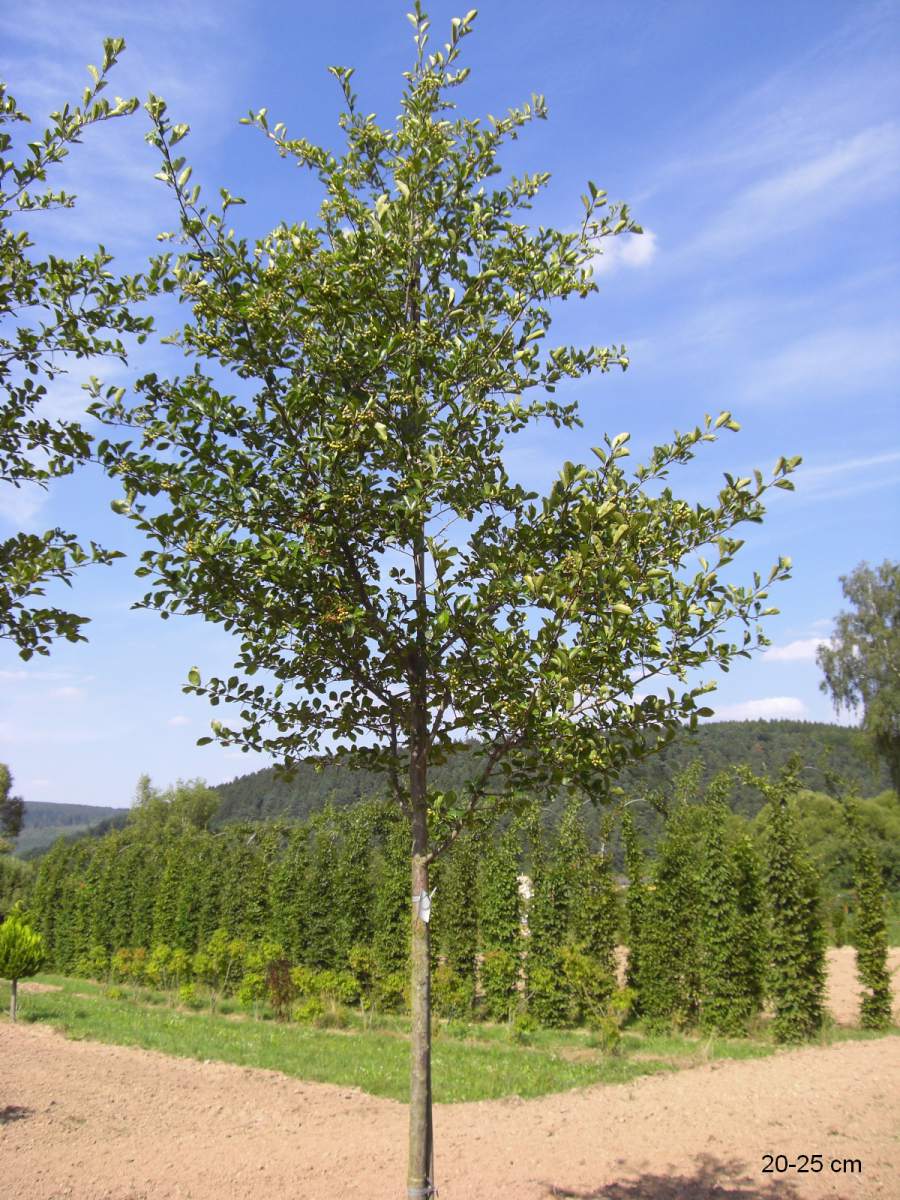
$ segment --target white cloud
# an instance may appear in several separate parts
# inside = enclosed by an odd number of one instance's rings
[[[69,685],[65,685],[54,689],[50,692],[50,698],[66,701],[73,701],[83,699],[86,694],[84,689],[79,687]]]
[[[796,697],[779,696],[747,701],[718,708],[715,712],[715,720],[804,719],[807,715],[807,708],[804,702]]]
[[[655,258],[658,252],[657,237],[653,231],[645,230],[643,234],[621,235],[604,239],[602,252],[594,257],[592,264],[595,275],[608,274],[621,268],[643,268],[650,264]]]
[[[773,646],[766,650],[762,657],[764,661],[773,662],[814,662],[820,646],[827,644],[826,640],[820,637],[811,637],[795,640],[781,646]]]
[[[174,728],[186,726],[191,723],[190,718],[179,714],[168,719],[167,724],[170,727]]]

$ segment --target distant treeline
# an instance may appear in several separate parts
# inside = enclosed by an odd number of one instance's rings
[[[695,761],[702,763],[702,786],[721,771],[744,763],[759,775],[777,773],[795,754],[802,761],[802,785],[813,791],[824,791],[826,768],[837,773],[866,797],[876,796],[890,787],[886,768],[869,754],[865,737],[859,730],[831,724],[795,721],[748,721],[744,722],[713,722],[701,726],[694,734],[683,733],[665,750],[629,767],[617,782],[628,797],[644,797],[668,791],[674,778]],[[331,761],[319,769],[313,761],[302,764],[292,779],[281,778],[273,769],[260,770],[214,788],[221,801],[211,821],[217,829],[234,822],[273,820],[303,821],[327,805],[340,808],[384,794],[384,777],[372,771],[352,770],[340,761]],[[15,849],[20,858],[43,852],[57,836],[84,833],[92,822],[91,832],[100,835],[127,824],[127,810],[26,802],[25,829]],[[458,787],[474,773],[475,747],[464,746],[446,763],[433,769],[431,777],[436,788]],[[734,812],[753,818],[763,801],[752,788],[737,788],[729,799]],[[660,835],[663,822],[650,804],[637,810],[638,829],[653,845]],[[602,815],[600,807],[586,813],[587,836],[592,847],[598,844]],[[564,797],[548,807],[548,824],[558,824]]]
[[[670,746],[627,769],[617,782],[629,798],[668,792],[674,778],[696,761],[702,762],[702,787],[723,770],[745,764],[758,774],[776,774],[796,754],[803,765],[802,782],[809,790],[824,791],[826,770],[834,771],[867,797],[879,794],[891,786],[886,768],[869,754],[864,736],[859,730],[831,724],[784,720],[780,721],[711,722],[677,737]],[[354,771],[339,763],[330,763],[320,770],[308,762],[289,781],[266,768],[215,788],[223,799],[214,819],[217,826],[236,820],[262,820],[278,817],[301,821],[328,803],[338,808],[384,791],[384,778],[374,772]],[[459,787],[474,772],[474,747],[464,747],[445,764],[434,768],[430,775],[437,788]],[[743,788],[736,791],[731,799],[735,811],[752,818],[759,810],[763,801],[753,789]],[[601,819],[592,820],[588,814],[589,837],[595,842]]]

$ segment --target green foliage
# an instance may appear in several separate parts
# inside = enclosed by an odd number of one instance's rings
[[[13,909],[0,926],[0,977],[14,982],[38,973],[46,958],[45,946],[43,937],[29,925],[21,911]]]
[[[568,882],[565,877],[565,864],[558,853],[559,841],[548,847],[546,831],[542,828],[537,809],[532,809],[528,819],[531,865],[531,894],[527,908],[528,946],[525,965],[527,1008],[541,1024],[553,1027],[564,1025],[569,1017],[569,1004],[565,989],[560,954],[566,938],[568,919]]]
[[[33,864],[24,862],[5,854],[0,853],[0,921],[18,903],[23,903],[33,889],[35,872]]]
[[[21,830],[24,817],[24,802],[21,797],[12,795],[13,777],[7,765],[0,763],[0,855],[8,851]],[[2,610],[0,610],[0,622],[2,622]],[[0,636],[2,636],[2,624],[0,624]]]
[[[700,917],[702,994],[700,1009],[701,1024],[708,1030],[733,1035],[745,1032],[748,1021],[761,1007],[761,980],[757,976],[761,953],[757,933],[762,914],[751,849],[745,840],[729,850],[726,832],[727,810],[723,797],[730,781],[724,778],[711,787],[707,795],[701,831],[702,843],[699,856],[701,913]]]
[[[657,1028],[671,1024],[681,1027],[697,1024],[701,1010],[703,957],[701,923],[703,908],[700,871],[697,857],[703,814],[701,809],[681,801],[671,813],[652,873],[645,907],[641,920],[642,938],[639,951],[641,1012]]]
[[[432,942],[444,960],[444,971],[439,982],[436,972],[433,987],[433,994],[437,1005],[439,996],[454,997],[444,1001],[442,1015],[469,1016],[474,1004],[476,984],[476,964],[479,947],[477,893],[478,882],[479,840],[477,834],[465,834],[457,840],[441,864],[440,874],[434,877],[435,895],[432,913]]]
[[[810,861],[801,849],[794,798],[798,789],[796,775],[788,769],[776,782],[758,779],[751,780],[768,797],[769,809],[765,837],[765,887],[770,913],[771,953],[767,987],[775,1009],[774,1028],[776,1039],[787,1043],[813,1037],[822,1026],[825,973],[825,938],[821,915],[818,879]]]
[[[874,797],[890,785],[887,770],[869,754],[864,734],[854,728],[833,724],[784,720],[770,721],[709,721],[692,730],[680,729],[672,741],[651,756],[627,765],[618,779],[626,796],[643,796],[668,789],[670,782],[695,760],[703,764],[702,787],[706,787],[716,775],[745,763],[757,774],[776,774],[794,754],[801,756],[806,786],[823,792],[828,771],[835,771],[859,788],[863,797]],[[353,769],[345,756],[325,760],[305,760],[289,778],[269,767],[215,787],[221,801],[215,823],[282,818],[302,821],[329,804],[338,809],[386,794],[384,776],[366,768]],[[437,790],[461,793],[476,776],[480,767],[476,745],[460,743],[447,753],[446,761],[435,763],[430,774]],[[764,803],[754,788],[738,787],[728,799],[735,811],[746,817],[754,817]],[[645,807],[635,813],[640,834],[652,845],[662,825],[653,809]],[[602,807],[588,809],[584,816],[590,844],[597,845],[603,818]],[[548,798],[552,825],[557,821],[565,804],[561,792],[558,802]],[[33,804],[26,802],[26,829]],[[47,806],[65,810],[70,806]]]
[[[863,1029],[882,1030],[888,1028],[892,1020],[892,994],[887,952],[886,893],[883,878],[870,841],[861,826],[858,800],[851,794],[844,799],[847,826],[853,847],[854,859],[854,888],[856,896],[854,935],[859,981],[863,989],[860,1011],[860,1024]]]
[[[32,133],[26,144],[15,146],[14,129],[30,120],[0,82],[0,396],[0,484],[46,488],[51,480],[68,474],[92,456],[92,438],[79,422],[43,415],[41,403],[73,359],[84,361],[110,357],[125,361],[124,336],[135,335],[142,342],[153,325],[148,317],[136,316],[133,308],[146,292],[140,279],[116,279],[109,268],[111,257],[102,249],[70,259],[54,254],[40,255],[30,233],[32,215],[74,206],[75,196],[46,187],[47,178],[91,125],[134,112],[136,99],[117,99],[113,105],[101,95],[107,86],[107,76],[124,47],[123,39],[106,39],[100,69],[90,67],[91,79],[78,106],[67,103],[51,115],[47,129]],[[0,542],[0,637],[11,640],[24,660],[36,653],[46,654],[54,639],[85,640],[81,631],[87,619],[48,604],[44,598],[47,585],[70,582],[76,570],[89,563],[106,564],[121,556],[92,542],[85,550],[71,533],[55,528],[42,533],[19,532]]]
[[[736,1011],[748,1019],[762,1010],[765,994],[766,970],[766,913],[762,874],[762,864],[751,838],[747,834],[737,837],[731,852],[733,877],[736,891],[735,902],[735,924],[733,932],[734,953],[731,964],[736,996],[741,998]]]
[[[729,772],[712,780],[702,796],[702,773],[695,768],[675,781],[675,800],[659,802],[667,812],[666,832],[646,885],[643,880],[644,864],[628,809],[624,819],[624,841],[632,876],[625,905],[629,918],[629,983],[635,990],[635,1008],[656,1029],[699,1026],[713,1033],[742,1034],[762,1006],[766,950],[759,862],[747,833],[736,832],[726,801],[735,780]]]
[[[381,852],[375,867],[375,901],[374,908],[375,928],[373,946],[382,1005],[386,994],[397,997],[395,975],[405,977],[409,964],[410,909],[411,897],[409,854],[411,836],[408,821],[385,814],[382,824]],[[385,991],[388,981],[392,981],[392,986]]]
[[[493,1020],[507,1020],[516,1004],[521,960],[521,902],[519,884],[521,830],[515,824],[497,840],[486,838],[482,844],[477,881],[477,904],[479,939],[483,954],[480,977],[486,1012]]]
[[[283,947],[278,943],[263,940],[246,946],[242,966],[242,978],[236,993],[240,1003],[258,1015],[260,1006],[271,994],[273,987],[273,965],[283,960]]]
[[[900,562],[885,561],[874,569],[862,562],[850,575],[841,577],[842,591],[852,610],[837,614],[832,640],[819,646],[817,660],[824,673],[821,689],[831,694],[837,708],[863,708],[863,727],[872,740],[876,752],[883,757],[889,769],[894,790],[900,795],[900,600]]]
[[[628,947],[626,981],[635,998],[635,1010],[640,1011],[642,986],[641,951],[645,938],[644,924],[648,900],[645,878],[646,870],[644,852],[639,840],[631,807],[625,807],[621,819],[621,826],[626,870],[628,881],[625,902],[626,932]]]
[[[238,986],[242,977],[247,951],[246,942],[230,935],[227,930],[220,928],[215,931],[207,943],[193,955],[191,967],[193,976],[209,988],[211,1009],[214,1010],[222,996],[230,993]]]

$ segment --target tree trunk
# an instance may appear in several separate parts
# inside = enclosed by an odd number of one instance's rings
[[[11,984],[10,1013],[10,1020],[14,1022],[17,1020],[17,979],[12,979]]]
[[[431,1097],[431,1031],[429,925],[422,917],[421,902],[413,899],[411,958],[411,1075],[409,1123],[408,1197],[412,1200],[424,1200],[433,1194],[432,1162],[433,1158]],[[412,897],[421,897],[428,889],[428,869],[426,861],[428,835],[426,802],[423,797],[413,810]]]

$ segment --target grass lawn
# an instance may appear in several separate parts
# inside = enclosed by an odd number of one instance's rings
[[[408,1042],[404,1018],[383,1018],[376,1028],[364,1028],[360,1017],[353,1016],[347,1029],[333,1030],[224,1013],[193,1012],[167,1006],[165,996],[144,991],[111,999],[100,984],[45,974],[36,980],[60,990],[41,992],[20,991],[20,1021],[47,1023],[72,1038],[135,1046],[179,1056],[273,1069],[297,1078],[353,1086],[375,1095],[406,1101],[408,1097]],[[777,1052],[766,1040],[651,1036],[628,1029],[614,1055],[594,1047],[587,1031],[536,1031],[523,1046],[515,1041],[506,1026],[436,1022],[433,1050],[435,1100],[448,1103],[514,1096],[529,1097],[600,1083],[622,1083],[643,1075],[693,1066],[712,1059],[760,1057]],[[8,1005],[8,984],[0,985],[0,1012]],[[854,1031],[834,1029],[828,1037],[865,1036]]]

